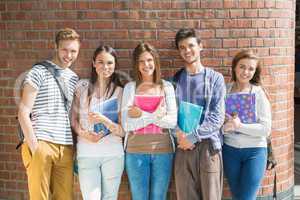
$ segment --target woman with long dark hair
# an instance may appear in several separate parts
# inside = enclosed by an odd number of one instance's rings
[[[91,71],[91,76],[89,80],[81,80],[77,87],[72,108],[72,126],[77,134],[78,143],[77,144],[77,155],[79,179],[81,192],[84,200],[98,199],[97,200],[117,199],[119,187],[124,166],[124,154],[122,142],[122,138],[124,134],[118,120],[114,120],[108,116],[118,116],[122,94],[122,86],[119,75],[116,73],[117,59],[115,50],[109,46],[100,46],[95,51],[93,57]],[[104,105],[109,103],[113,105],[115,101],[117,106],[112,106],[108,108],[112,110],[102,111],[106,109]],[[96,127],[100,124],[98,131]],[[105,112],[109,114],[107,116]]]

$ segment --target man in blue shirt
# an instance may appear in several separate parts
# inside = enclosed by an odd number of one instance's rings
[[[221,137],[220,129],[223,124],[225,115],[225,96],[226,90],[223,75],[202,65],[200,53],[203,47],[201,41],[197,37],[194,29],[180,29],[177,33],[175,39],[176,46],[180,55],[184,62],[184,68],[175,74],[174,79],[176,82],[176,94],[179,106],[181,101],[189,102],[203,107],[202,115],[197,128],[190,133],[185,133],[178,128],[176,131],[178,146],[175,158],[175,173],[176,191],[178,200],[221,200],[222,195],[223,175],[221,149]]]

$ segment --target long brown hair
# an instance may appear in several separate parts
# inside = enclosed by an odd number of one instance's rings
[[[155,68],[153,76],[153,82],[157,84],[161,84],[162,83],[161,79],[160,62],[159,56],[157,51],[153,46],[148,43],[141,43],[137,45],[133,52],[133,62],[134,74],[137,85],[139,85],[142,81],[142,76],[139,70],[139,59],[142,53],[147,52],[151,54],[153,56],[154,60]]]
[[[87,97],[88,97],[90,103],[90,101],[91,97],[95,89],[95,85],[97,81],[98,77],[98,75],[94,66],[93,65],[97,57],[100,53],[104,52],[108,53],[114,57],[115,61],[115,68],[113,73],[110,77],[104,94],[105,94],[105,98],[110,98],[114,93],[117,87],[117,86],[122,87],[124,87],[124,84],[121,82],[119,74],[116,73],[116,70],[118,66],[117,57],[116,51],[111,47],[109,46],[103,45],[105,46],[99,46],[95,51],[93,55],[93,62],[91,66],[91,74],[89,82],[88,91]]]
[[[256,85],[261,85],[261,73],[262,65],[258,56],[251,50],[243,50],[238,53],[237,53],[233,59],[231,69],[232,77],[232,81],[237,81],[236,77],[235,70],[239,61],[243,59],[252,59],[257,61],[256,68],[254,75],[250,81],[251,84]]]

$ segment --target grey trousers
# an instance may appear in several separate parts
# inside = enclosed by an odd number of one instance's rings
[[[177,200],[221,200],[222,196],[223,182],[223,167],[222,156],[221,151],[216,151],[212,149],[209,138],[196,144],[196,147],[192,150],[186,150],[186,151],[179,149],[176,150],[175,161],[175,169],[174,167]]]

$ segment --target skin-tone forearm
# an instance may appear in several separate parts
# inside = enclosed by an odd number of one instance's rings
[[[191,150],[195,148],[195,145],[190,142],[186,137],[185,132],[184,134],[181,130],[177,129],[176,131],[176,135],[178,143],[178,148],[185,150]]]
[[[71,125],[73,129],[76,133],[79,136],[88,140],[92,142],[98,142],[103,136],[103,134],[99,133],[97,133],[83,129],[81,125],[80,126],[79,113],[79,105],[80,107],[79,100],[79,96],[75,95],[73,101],[71,111]]]
[[[30,114],[36,98],[38,91],[34,88],[28,84],[26,84],[23,89],[23,94],[19,105],[18,118],[19,121],[23,132],[24,133],[25,141],[28,145],[33,154],[36,150],[38,146],[38,142],[33,129],[32,123],[30,118]]]
[[[121,125],[112,121],[108,118],[103,115],[102,115],[95,113],[89,113],[89,116],[91,123],[102,123],[110,130],[112,134],[121,137],[123,137],[125,134]],[[120,115],[119,117],[119,122],[120,120]]]

